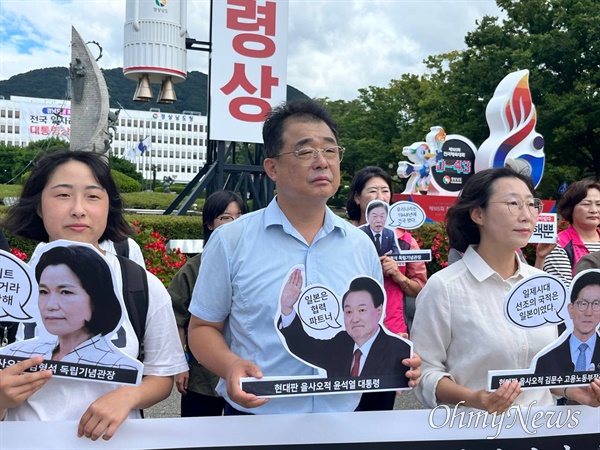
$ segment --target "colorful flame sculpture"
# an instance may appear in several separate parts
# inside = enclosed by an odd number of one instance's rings
[[[535,187],[539,184],[542,178],[545,164],[544,143],[543,137],[535,131],[537,116],[528,84],[529,70],[522,70],[507,75],[499,84],[486,108],[486,117],[490,131],[490,136],[480,145],[475,162],[475,172],[486,169],[486,168],[507,166],[532,177]]]

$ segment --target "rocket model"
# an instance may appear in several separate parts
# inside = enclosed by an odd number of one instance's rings
[[[126,0],[126,20],[124,30],[124,59],[123,72],[127,78],[137,81],[138,85],[133,99],[137,101],[149,101],[153,96],[150,84],[161,84],[161,89],[157,99],[157,103],[172,103],[177,100],[173,84],[183,82],[187,76],[186,44],[187,30],[187,0]]]

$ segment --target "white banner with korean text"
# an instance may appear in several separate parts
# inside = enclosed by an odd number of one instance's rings
[[[287,48],[288,0],[227,0],[212,3],[212,44],[210,74],[210,92],[209,139],[227,141],[262,143],[262,124],[267,113],[275,106],[286,100],[287,92]]]
[[[63,449],[68,448],[89,449],[159,449],[196,448],[225,450],[298,448],[326,450],[332,448],[349,450],[378,449],[470,450],[577,449],[597,449],[600,444],[600,409],[581,406],[511,408],[508,412],[498,416],[479,410],[441,406],[433,410],[407,410],[355,413],[297,414],[160,419],[133,419],[125,421],[109,441],[76,438],[78,422],[0,422],[0,446],[3,450],[24,449]]]
[[[30,142],[46,139],[54,137],[69,141],[70,133],[70,123],[71,117],[70,102],[66,101],[64,105],[48,104],[44,103],[24,102],[19,102],[20,120],[20,132],[21,136],[27,136]]]

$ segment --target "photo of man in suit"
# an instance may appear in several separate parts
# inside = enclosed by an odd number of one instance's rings
[[[385,297],[383,289],[374,279],[367,277],[360,277],[353,279],[342,300],[345,330],[341,331],[330,339],[315,339],[306,333],[300,319],[292,308],[298,300],[302,286],[302,276],[300,270],[295,270],[291,275],[282,293],[281,302],[281,316],[278,322],[278,328],[291,353],[312,365],[326,370],[328,377],[379,377],[387,375],[399,376],[399,383],[396,387],[408,387],[408,379],[405,375],[406,367],[401,361],[411,356],[411,346],[399,337],[387,334],[380,325]]]
[[[389,205],[381,200],[374,200],[368,204],[366,210],[367,224],[360,226],[360,229],[366,233],[372,240],[377,250],[379,256],[394,254],[398,254],[399,250],[396,236],[393,230],[385,227],[387,221],[389,210]]]
[[[598,329],[600,322],[600,270],[590,270],[582,273],[576,277],[571,289],[571,302],[568,306],[568,311],[573,323],[573,332],[558,346],[552,349],[538,358],[535,369],[535,374],[543,374],[556,375],[567,372],[596,371],[600,372],[600,343]]]

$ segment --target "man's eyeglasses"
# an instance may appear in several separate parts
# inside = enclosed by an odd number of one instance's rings
[[[513,215],[518,215],[522,209],[526,206],[529,213],[537,217],[541,213],[543,209],[543,204],[541,200],[537,198],[534,198],[524,201],[521,199],[517,199],[509,201],[505,201],[489,202],[492,203],[497,203],[506,204],[510,213]]]
[[[585,300],[578,300],[574,302],[580,312],[585,312],[591,304],[591,306],[593,311],[595,312],[599,312],[600,310],[600,300],[589,301]]]
[[[319,153],[322,153],[326,161],[333,164],[341,163],[346,149],[340,146],[332,146],[324,149],[317,149],[309,147],[303,148],[289,152],[280,153],[274,157],[277,157],[288,154],[294,154],[299,161],[305,166],[312,165],[317,159]]]

